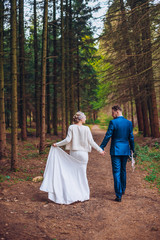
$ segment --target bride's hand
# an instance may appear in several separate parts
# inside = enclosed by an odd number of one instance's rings
[[[56,143],[53,143],[52,145],[53,147],[57,147]]]
[[[100,154],[104,156],[106,153],[107,152],[104,151],[100,152]]]

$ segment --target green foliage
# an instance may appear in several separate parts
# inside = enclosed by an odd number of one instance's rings
[[[18,178],[18,181],[24,181],[24,179]]]
[[[160,144],[157,142],[156,141],[154,145],[156,149],[160,149]]]
[[[4,182],[6,180],[10,180],[11,177],[7,175],[7,176],[0,174],[0,182]]]
[[[95,120],[91,118],[86,120],[86,124],[97,124],[99,125],[101,129],[105,129],[106,130],[109,125],[109,122],[113,119],[112,116],[109,116],[102,111],[99,113],[99,114],[98,118]]]
[[[20,181],[32,181],[33,177],[29,176],[31,175],[25,176],[24,180],[23,178],[15,177],[11,177],[7,175],[7,176],[0,174],[0,182],[3,182],[7,180],[8,181],[12,180],[11,181],[11,182],[18,183]]]
[[[10,179],[10,176],[8,176],[4,177],[8,180]]]
[[[25,180],[28,181],[32,181],[33,178],[31,176],[27,176]]]
[[[31,143],[27,143],[23,145],[25,146],[23,147],[27,147],[24,149],[29,150],[27,149],[34,150],[37,148]]]
[[[36,131],[36,129],[34,128],[29,128],[28,126],[27,131],[30,133],[35,133]],[[30,120],[29,118],[29,120],[28,123]]]
[[[45,151],[41,152],[40,151],[40,155],[43,155],[48,154],[48,151],[43,150]]]
[[[100,120],[97,119],[95,120],[91,118],[92,119],[87,119],[86,122],[86,124],[100,124]]]
[[[147,173],[146,177],[144,179],[149,182],[152,183],[154,183],[158,188],[160,191],[160,156],[159,145],[157,149],[157,144],[155,144],[155,147],[151,148],[147,146],[141,147],[137,144],[135,145],[135,149],[137,156],[138,164],[141,165],[141,169],[146,171]]]
[[[98,84],[96,89],[95,92],[97,98],[95,102],[94,100],[92,104],[93,105],[93,109],[98,110],[105,106],[107,104],[107,100],[109,95],[111,92],[112,81],[104,81],[106,73],[111,67],[111,65],[107,62],[105,61],[104,56],[101,50],[102,49],[99,49],[96,54],[97,58],[97,61],[96,58],[93,65],[95,70],[95,71],[97,74]]]
[[[94,102],[97,102],[97,93],[96,95],[97,87],[98,83],[97,74],[94,67],[94,63],[96,60],[95,56],[97,51],[96,47],[95,49],[95,44],[93,43],[93,39],[90,32],[90,34],[84,36],[81,40],[83,44],[83,45],[79,47],[79,51],[81,62],[80,60],[81,65],[79,74],[82,88],[81,89],[81,103],[83,111],[91,112],[96,109],[94,107]]]
[[[99,114],[98,118],[99,124],[102,129],[104,129],[105,128],[106,130],[109,125],[109,122],[114,118],[112,116],[108,116],[105,112],[104,114],[104,111],[101,111]]]
[[[39,154],[37,153],[30,153],[28,154],[27,154],[26,158],[35,158],[39,156]]]

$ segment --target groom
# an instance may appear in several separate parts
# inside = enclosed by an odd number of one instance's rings
[[[131,150],[134,152],[134,140],[132,122],[126,119],[122,116],[122,110],[120,106],[117,105],[112,107],[112,115],[114,119],[110,121],[108,129],[104,138],[100,146],[104,151],[104,148],[107,144],[110,138],[111,138],[111,145],[110,152],[112,163],[112,168],[114,180],[114,187],[116,195],[116,197],[115,201],[120,202],[121,202],[122,194],[126,193],[125,192],[126,186],[126,166],[127,160]]]

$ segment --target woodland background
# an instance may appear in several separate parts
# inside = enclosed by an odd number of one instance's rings
[[[104,113],[104,107],[119,103],[122,107],[124,116],[131,120],[135,128],[145,137],[159,138],[160,94],[160,5],[157,1],[140,0],[113,0],[107,1],[108,9],[104,18],[104,28],[102,34],[95,39],[94,34],[95,30],[91,24],[92,14],[99,9],[98,1],[85,0],[55,0],[33,1],[0,0],[0,7],[0,159],[6,157],[6,147],[9,138],[11,145],[11,170],[17,170],[18,147],[19,141],[27,141],[27,136],[35,135],[39,140],[39,153],[43,153],[46,146],[46,133],[56,135],[61,132],[63,139],[66,135],[66,130],[72,122],[72,117],[76,111],[81,110],[87,115],[88,123],[99,123],[100,113]],[[90,7],[90,2],[95,2],[95,7]],[[24,11],[27,7],[29,14]]]

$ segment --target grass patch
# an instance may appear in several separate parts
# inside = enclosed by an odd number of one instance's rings
[[[160,192],[160,147],[156,144],[155,143],[155,147],[148,147],[147,145],[143,147],[142,147],[137,144],[135,145],[135,149],[137,156],[137,162],[140,166],[141,164],[141,169],[146,171],[147,173],[147,174],[144,179],[150,183],[155,185],[159,190]]]
[[[31,153],[27,154],[26,158],[34,158],[39,157],[39,153]]]
[[[23,149],[28,150],[33,150],[38,149],[31,143],[28,143],[24,144],[24,146],[25,148]]]

